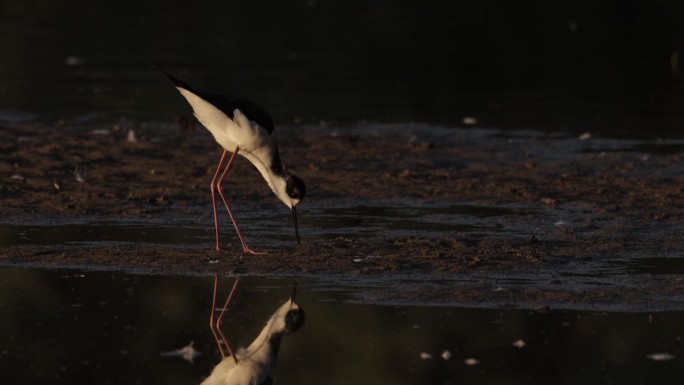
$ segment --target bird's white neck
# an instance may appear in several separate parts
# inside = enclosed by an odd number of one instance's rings
[[[274,165],[262,163],[261,159],[268,159],[268,157],[262,155],[254,152],[239,152],[257,168],[266,182],[273,192],[288,208],[292,208],[292,202],[286,191],[287,181],[282,166],[279,162]]]
[[[292,302],[289,301],[284,304],[274,313],[258,336],[249,346],[245,351],[251,359],[263,362],[270,362],[274,363],[278,353],[282,337],[285,333],[285,315],[292,306]]]
[[[287,182],[285,176],[282,174],[278,175],[272,175],[273,186],[270,186],[275,194],[287,207],[291,209],[293,205],[291,198],[288,195],[286,191]]]

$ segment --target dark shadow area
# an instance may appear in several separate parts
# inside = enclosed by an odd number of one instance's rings
[[[94,4],[79,0],[61,4],[45,1],[6,1],[0,10],[0,48],[4,54],[0,62],[0,117],[10,120],[44,117],[55,120],[66,119],[72,124],[127,119],[166,121],[188,112],[149,65],[157,64],[202,87],[244,96],[263,104],[281,125],[301,122],[338,121],[423,122],[461,126],[464,117],[475,117],[481,126],[509,128],[530,128],[548,131],[596,132],[608,135],[649,137],[681,136],[684,119],[684,83],[682,61],[684,28],[680,20],[684,10],[681,2],[617,1],[568,1],[550,4],[542,1],[519,3],[492,1],[444,4],[395,2],[335,2],[305,0],[284,3],[218,2],[203,6],[190,2],[145,3],[129,1]]]

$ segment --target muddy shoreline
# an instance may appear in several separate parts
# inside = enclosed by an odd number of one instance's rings
[[[516,219],[515,227],[503,220],[499,230],[438,231],[428,237],[380,232],[373,237],[339,236],[320,239],[305,235],[303,247],[267,247],[268,255],[241,257],[235,240],[227,233],[223,252],[213,251],[210,243],[205,247],[170,247],[104,244],[76,245],[18,245],[5,240],[0,265],[103,269],[162,274],[240,274],[272,276],[341,277],[370,282],[395,278],[414,282],[464,276],[463,283],[442,286],[411,284],[400,290],[375,290],[367,300],[506,306],[610,307],[616,304],[627,310],[684,308],[684,271],[678,268],[655,275],[625,269],[632,261],[653,258],[680,260],[684,248],[682,218],[684,211],[684,145],[678,141],[640,141],[597,138],[582,140],[574,136],[522,131],[502,133],[495,130],[453,129],[414,124],[347,127],[286,127],[279,130],[281,154],[286,167],[307,182],[308,195],[299,212],[322,210],[341,203],[402,201],[417,205],[456,203],[487,207],[512,206],[534,210]],[[97,132],[36,125],[3,125],[0,155],[0,222],[28,226],[34,223],[68,223],[107,217],[123,224],[129,221],[165,222],[181,216],[202,224],[210,206],[208,186],[221,150],[202,129],[190,133],[167,129],[142,128],[136,131],[137,142],[129,142],[124,131]],[[267,209],[279,205],[251,165],[240,158],[232,176],[241,182],[229,184],[234,202],[263,202]],[[602,284],[582,284],[582,276],[599,276],[605,271]],[[513,278],[525,276],[526,284],[508,284]]]

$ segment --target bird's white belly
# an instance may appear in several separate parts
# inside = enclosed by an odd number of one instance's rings
[[[259,132],[260,128],[252,126],[248,121],[246,125],[239,124],[228,117],[224,115],[225,119],[221,123],[215,122],[205,122],[197,116],[199,121],[210,131],[219,145],[225,149],[232,152],[239,146],[241,151],[246,152],[252,152],[262,147],[266,144],[266,138]]]

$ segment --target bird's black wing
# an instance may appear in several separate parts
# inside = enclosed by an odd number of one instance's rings
[[[234,119],[234,110],[237,108],[249,119],[257,123],[270,134],[274,133],[275,127],[272,118],[264,108],[248,100],[242,98],[210,92],[198,90],[160,68],[155,67],[167,76],[177,87],[185,89],[199,96],[216,107],[232,119]]]
[[[182,88],[192,92],[196,94],[198,94],[197,90],[190,86],[186,83],[170,74],[164,70],[158,67],[154,66],[152,67],[158,70],[164,74],[174,83],[176,87]]]

